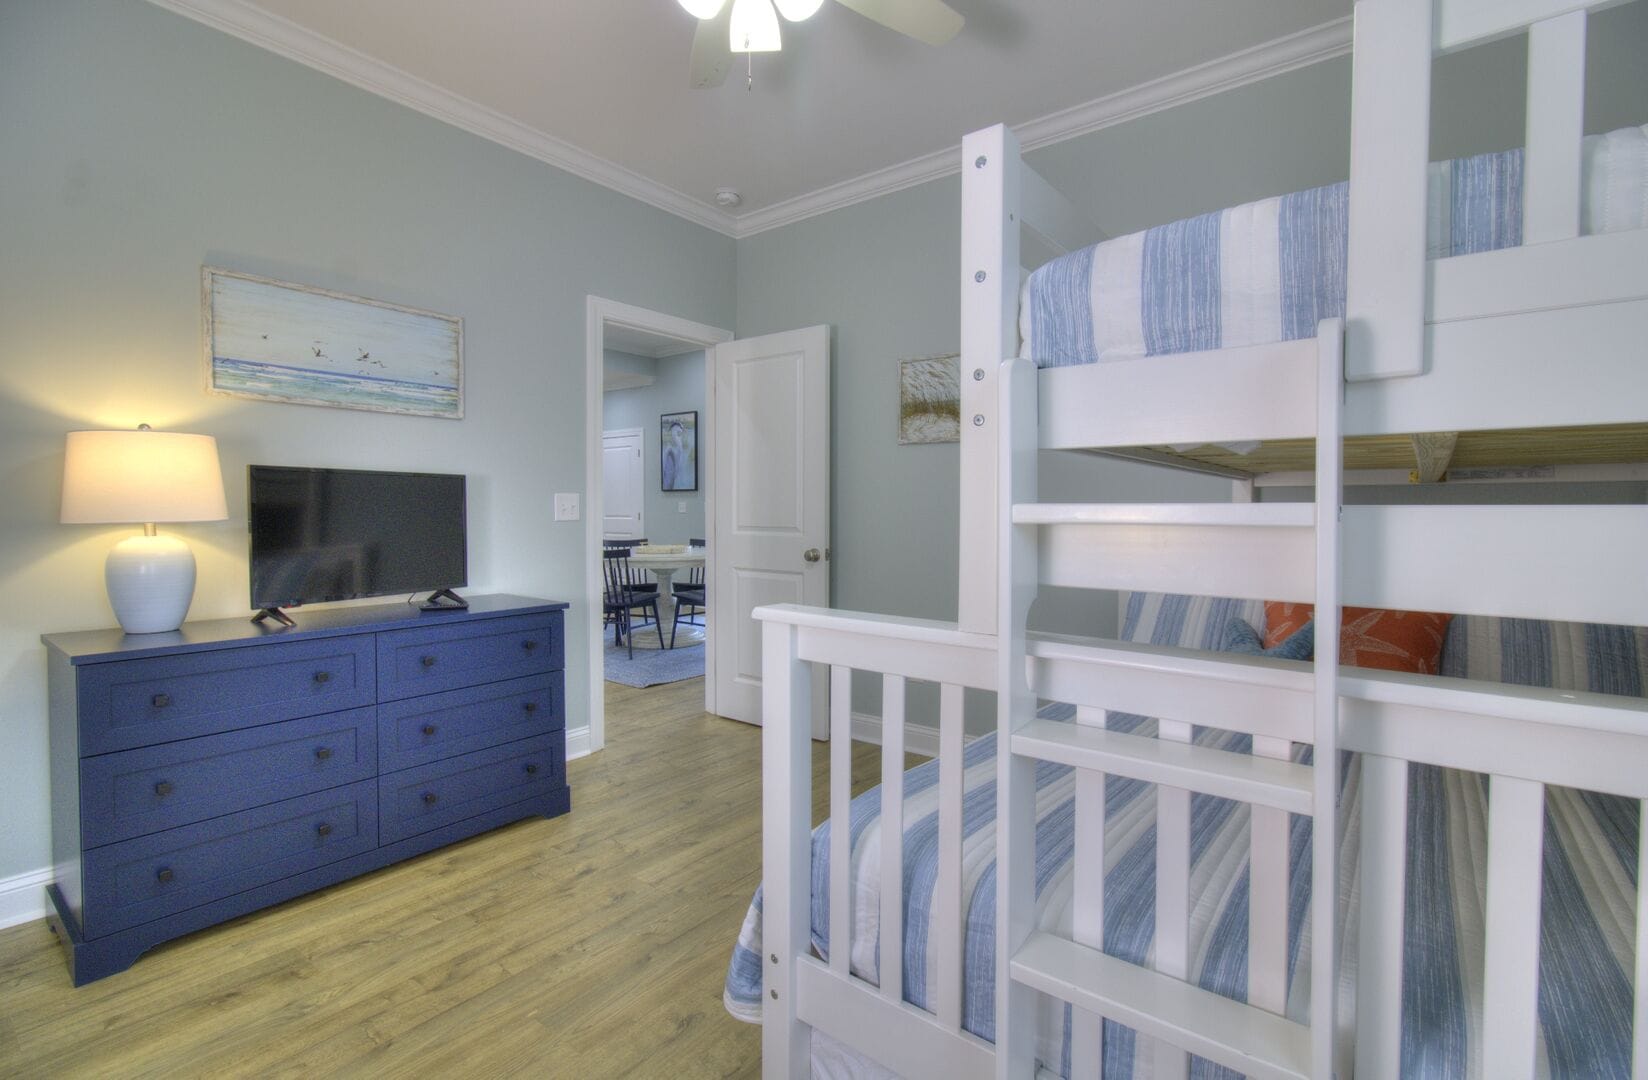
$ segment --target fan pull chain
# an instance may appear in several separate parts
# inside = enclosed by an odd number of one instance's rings
[[[747,91],[753,91],[753,52],[746,52],[747,66]]]

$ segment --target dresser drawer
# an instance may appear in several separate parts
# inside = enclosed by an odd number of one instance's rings
[[[389,844],[518,801],[550,792],[564,783],[564,732],[556,732],[379,777],[382,843]]]
[[[564,728],[563,672],[552,673],[387,703],[378,709],[380,770],[388,772],[444,759]]]
[[[91,848],[369,778],[377,774],[377,709],[370,707],[340,713],[305,718],[89,758],[81,762],[82,845]]]
[[[376,679],[372,636],[365,635],[182,654],[92,665],[81,668],[79,684],[80,747],[82,755],[92,755],[368,705],[375,701]]]
[[[377,781],[368,780],[84,852],[83,934],[95,937],[159,918],[373,849],[377,844]]]
[[[560,619],[556,614],[536,614],[391,631],[377,636],[378,688],[380,702],[559,670],[564,664]]]

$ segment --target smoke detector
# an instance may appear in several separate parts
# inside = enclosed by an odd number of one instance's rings
[[[723,187],[716,190],[714,198],[718,206],[729,209],[739,206],[742,202],[742,194],[735,189]]]

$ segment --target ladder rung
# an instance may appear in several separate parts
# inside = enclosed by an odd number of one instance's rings
[[[1015,524],[1178,525],[1277,528],[1312,528],[1315,523],[1315,508],[1313,503],[1167,503],[1122,504],[1026,503],[1012,506],[1012,519]]]
[[[1020,755],[1113,774],[1307,815],[1312,813],[1312,768],[1299,764],[1053,720],[1033,719],[1013,732],[1012,751]]]
[[[1309,1075],[1310,1029],[1284,1018],[1041,931],[1033,934],[1011,960],[1010,975],[1016,981],[1242,1073],[1254,1080],[1303,1080]]]

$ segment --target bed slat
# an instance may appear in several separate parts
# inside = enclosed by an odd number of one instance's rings
[[[1533,24],[1569,13],[1603,9],[1626,0],[1442,0],[1435,24],[1435,47],[1438,52],[1448,52],[1498,37],[1512,35]]]
[[[1585,80],[1586,14],[1583,8],[1532,24],[1529,30],[1527,88],[1527,142],[1524,161],[1523,206],[1523,244],[1529,245],[1578,237],[1580,226],[1581,150]]]
[[[1279,809],[1255,804],[1251,806],[1250,840],[1248,1004],[1280,1015],[1285,1012],[1287,985],[1287,924],[1289,885],[1289,814]],[[1288,761],[1292,744],[1287,740],[1263,737],[1253,738],[1253,755]]]
[[[931,991],[937,1016],[948,1028],[960,1030],[962,1015],[962,952],[964,943],[961,916],[961,887],[962,811],[964,795],[964,688],[945,683],[940,690],[939,761],[938,872],[929,947],[936,950],[937,984]]]
[[[905,727],[905,679],[898,675],[883,675],[881,770],[881,872],[878,981],[882,998],[896,1004],[903,1000],[903,798]]]
[[[1495,775],[1490,780],[1484,999],[1483,1075],[1501,1080],[1532,1080],[1535,1070],[1542,852],[1545,787],[1536,782]]]
[[[1355,1076],[1361,1080],[1396,1080],[1399,1071],[1407,830],[1408,762],[1375,754],[1363,754],[1361,772],[1362,808],[1359,875],[1361,904],[1358,954]]]
[[[1648,799],[1639,806],[1639,838],[1637,888],[1634,1026],[1633,1080],[1648,1080]]]
[[[1075,775],[1072,938],[1077,943],[1102,951],[1104,930],[1104,889],[1106,858],[1105,835],[1105,800],[1106,774],[1100,771],[1081,769]],[[1072,1011],[1071,1055],[1071,1075],[1099,1075],[1102,1047],[1102,1017],[1076,1006]],[[1106,710],[1079,705],[1076,712],[1076,724],[1102,730],[1106,723]]]
[[[1040,551],[1044,583],[1056,586],[1181,593],[1198,595],[1303,601],[1314,600],[1313,541],[1311,530],[1291,526],[1173,525],[1069,525],[1041,530]]]
[[[1343,509],[1343,596],[1348,605],[1633,625],[1648,611],[1648,576],[1642,572],[1642,553],[1648,550],[1648,506],[1602,505],[1598,506],[1354,506]],[[1601,579],[1615,584],[1600,595],[1594,584]]]
[[[1190,846],[1190,793],[1188,789],[1157,785],[1157,850],[1155,914],[1155,970],[1180,981],[1188,978],[1188,961]],[[1184,1049],[1158,1039],[1155,1049],[1156,1076],[1162,1078],[1181,1078],[1187,1075],[1188,1059]],[[1191,738],[1191,726],[1185,722],[1158,719],[1158,737],[1162,742],[1188,743]]]
[[[851,692],[852,668],[833,665],[830,669],[830,818],[833,823],[848,822],[850,818],[852,737],[851,730]],[[837,974],[844,977],[850,973],[851,935],[851,829],[832,825],[830,849],[830,940],[829,967]]]
[[[1217,712],[1222,729],[1291,741],[1310,742],[1313,729],[1311,675],[1306,664],[1129,642],[1044,636],[1030,640],[1032,683],[1037,695],[1056,701],[1093,703],[1112,710],[1173,718],[1192,718]]]

